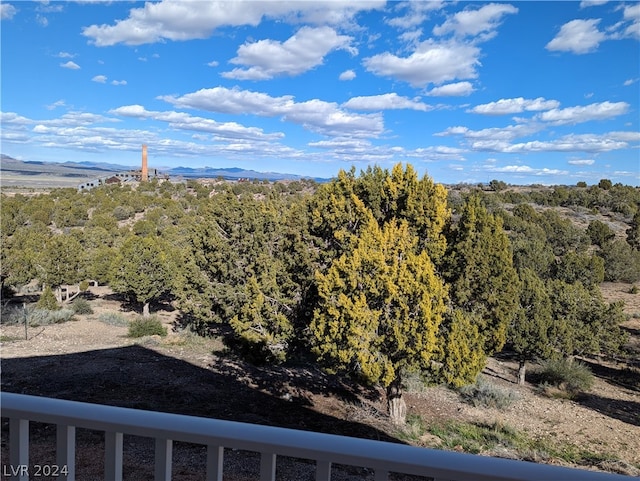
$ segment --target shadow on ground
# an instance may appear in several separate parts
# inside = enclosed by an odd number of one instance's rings
[[[349,416],[349,407],[354,407],[353,412],[360,412],[361,391],[319,371],[297,367],[264,368],[248,365],[239,359],[219,358],[206,368],[155,351],[142,345],[59,355],[2,359],[2,391],[132,408],[190,415],[329,433],[394,442],[402,442],[383,431]],[[104,437],[102,433],[81,429],[77,433],[77,478],[87,481],[103,479],[104,455]],[[151,479],[153,475],[153,440],[125,435],[124,476],[127,480]],[[184,481],[202,479],[206,456],[206,447],[175,442],[174,453],[174,479]],[[257,479],[260,460],[258,454],[226,449],[225,454],[225,480],[242,481]],[[38,423],[30,423],[31,463],[55,463],[55,427]],[[279,458],[278,470],[282,469],[288,479],[314,480],[314,466],[307,461]],[[2,422],[2,458],[7,457],[8,441],[8,422]],[[348,476],[351,469],[362,479],[368,479],[371,474],[360,468],[344,468],[343,475]]]
[[[220,359],[206,369],[138,345],[70,354],[23,358],[2,359],[2,391],[12,392],[125,407],[206,417],[307,430],[396,442],[400,441],[367,424],[341,419],[337,411],[335,416],[315,410],[312,393],[329,399],[333,397],[356,404],[359,398],[357,389],[323,373],[301,368],[260,368],[247,365],[239,360]]]

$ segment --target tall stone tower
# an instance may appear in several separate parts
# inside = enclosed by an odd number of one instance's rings
[[[148,174],[147,153],[147,145],[143,143],[142,148],[142,158],[141,177],[141,181],[145,182],[148,181]]]

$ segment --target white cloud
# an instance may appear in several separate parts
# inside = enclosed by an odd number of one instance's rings
[[[561,104],[555,100],[547,100],[541,97],[534,99],[525,99],[520,97],[518,98],[503,99],[485,104],[478,105],[469,110],[469,112],[486,115],[501,115],[519,113],[526,111],[538,111],[556,109]]]
[[[606,35],[596,27],[600,23],[600,19],[577,19],[564,24],[555,38],[550,41],[545,47],[551,51],[566,51],[578,54],[585,54],[595,51],[601,42],[606,39]]]
[[[229,122],[221,123],[214,120],[201,117],[192,116],[183,112],[167,111],[163,112],[146,110],[143,106],[137,105],[127,105],[109,111],[110,114],[133,118],[152,119],[167,122],[169,126],[175,129],[205,132],[216,135],[218,139],[226,138],[259,140],[263,141],[268,140],[275,140],[284,137],[284,133],[279,133],[265,134],[262,129],[254,127],[246,127],[235,122]]]
[[[569,160],[568,163],[572,165],[593,165],[596,161],[592,159],[575,159],[573,160]]]
[[[74,70],[80,69],[80,66],[74,62],[73,61],[69,61],[63,64],[60,64],[61,67]]]
[[[623,114],[627,112],[630,106],[625,102],[616,102],[614,103],[606,101],[607,102],[596,103],[584,106],[569,107],[562,109],[554,109],[538,114],[536,118],[543,121],[552,123],[554,125],[572,125],[594,120],[602,120],[615,117]]]
[[[582,0],[580,3],[580,7],[581,9],[594,6],[599,6],[607,3],[609,1],[607,0]]]
[[[432,107],[418,100],[400,96],[395,93],[384,94],[371,96],[362,96],[354,97],[345,102],[342,106],[350,109],[375,111],[380,110],[407,109],[423,111],[427,111],[432,109]]]
[[[525,165],[508,165],[510,166],[498,167],[490,167],[486,169],[490,172],[503,173],[527,174],[531,174],[539,176],[552,175],[567,175],[568,171],[564,170],[543,168],[533,168],[529,166]]]
[[[60,148],[91,152],[105,152],[122,151],[139,152],[140,143],[146,143],[154,154],[175,157],[229,156],[236,160],[252,160],[258,158],[299,159],[303,154],[297,150],[277,143],[282,134],[264,134],[260,129],[241,126],[233,122],[221,123],[176,112],[150,112],[139,106],[126,106],[111,113],[122,113],[167,122],[176,131],[188,131],[204,132],[201,143],[192,141],[199,134],[191,135],[189,142],[167,137],[154,131],[135,129],[119,129],[98,125],[103,122],[113,122],[118,120],[93,114],[77,112],[66,114],[62,118],[41,121],[24,118],[13,113],[0,113],[0,119],[4,125],[0,136],[4,142],[37,144],[50,148]]]
[[[339,75],[339,80],[343,81],[347,81],[352,80],[356,77],[356,73],[352,70],[346,70]]]
[[[380,76],[393,77],[403,80],[416,87],[422,87],[430,83],[439,84],[459,79],[477,78],[476,66],[480,65],[479,59],[480,49],[474,46],[453,41],[439,43],[429,39],[419,44],[414,52],[409,57],[400,57],[387,52],[364,59],[363,63],[368,71]]]
[[[634,4],[625,6],[623,13],[624,19],[626,21],[632,21],[631,25],[628,25],[625,31],[625,35],[640,40],[640,3],[636,3]]]
[[[13,5],[5,3],[1,3],[3,4],[0,4],[0,19],[5,20],[9,20],[13,18],[17,12],[17,10]]]
[[[397,6],[397,10],[408,10],[404,15],[388,19],[387,23],[392,26],[404,30],[412,28],[421,24],[428,19],[428,12],[442,9],[443,3],[442,1],[431,0],[433,1],[415,1],[399,2]]]
[[[436,87],[430,90],[426,95],[431,96],[467,96],[474,92],[475,90],[470,82],[464,81],[455,83],[443,85],[439,87]]]
[[[397,37],[402,41],[411,45],[416,45],[419,41],[423,34],[422,28],[421,29],[413,30],[404,32]]]
[[[98,76],[94,76],[91,80],[95,82],[101,83],[105,83],[107,79],[107,77],[103,75],[96,75]]]
[[[296,102],[293,96],[288,95],[279,97],[273,97],[267,94],[234,88],[216,87],[209,89],[204,89],[178,97],[172,96],[163,96],[157,97],[179,108],[187,108],[224,113],[256,115],[266,117],[279,117],[284,120],[299,124],[312,131],[327,135],[338,136],[347,134],[358,137],[376,137],[383,132],[383,120],[381,114],[357,114],[345,111],[335,103],[314,99],[303,102]]]
[[[257,26],[264,18],[281,19],[292,22],[303,22],[321,25],[346,23],[360,11],[383,7],[384,0],[364,0],[356,2],[349,0],[324,0],[293,2],[277,2],[236,0],[232,2],[226,1],[180,1],[164,0],[160,2],[145,2],[144,7],[131,9],[128,18],[116,21],[113,25],[92,25],[84,28],[82,33],[98,46],[108,46],[120,43],[135,45],[158,42],[164,39],[176,41],[208,38],[216,28],[223,26],[239,26],[246,25]]]
[[[59,58],[72,58],[76,57],[76,54],[72,54],[67,52],[60,51],[56,56]]]
[[[452,32],[458,36],[476,36],[483,33],[487,39],[494,35],[493,31],[499,26],[503,16],[507,14],[514,14],[518,12],[517,8],[511,5],[502,3],[492,3],[483,6],[478,9],[466,9],[455,14],[449,18],[442,24],[433,28],[433,33],[440,36]]]
[[[207,63],[207,66],[212,67],[216,67],[220,64],[219,63],[218,61],[212,61]]]
[[[47,18],[45,16],[38,14],[36,16],[36,21],[39,25],[43,27],[47,27],[49,22]]]
[[[123,85],[127,85],[127,81],[125,80],[114,80],[110,83],[113,85],[118,86]]]
[[[62,107],[66,105],[65,101],[61,99],[53,103],[46,106],[46,109],[49,110],[54,110],[58,107]]]
[[[541,152],[584,152],[591,153],[604,152],[629,148],[628,142],[620,139],[613,133],[608,134],[573,134],[565,136],[561,138],[548,141],[533,141],[511,144],[505,141],[493,140],[483,140],[470,143],[473,150],[497,152],[510,153]]]
[[[323,63],[324,57],[330,52],[337,49],[344,49],[351,50],[350,44],[353,38],[348,36],[338,35],[333,28],[325,26],[316,28],[308,27],[302,27],[294,35],[284,42],[280,42],[268,39],[246,44],[239,47],[236,58],[232,59],[231,63],[248,67],[247,69],[238,68],[222,73],[223,77],[229,78],[259,80],[269,79],[281,75],[295,76],[307,71]]]
[[[625,86],[629,86],[639,81],[640,79],[640,78],[632,78],[634,79],[629,79],[624,82],[623,85]]]
[[[325,159],[329,156],[335,160],[346,162],[397,162],[401,161],[408,162],[414,162],[419,161],[426,162],[448,160],[464,161],[463,153],[467,150],[445,146],[430,146],[425,148],[407,149],[401,146],[373,145],[369,140],[340,137],[308,143],[309,147],[322,148],[328,152],[320,158]]]
[[[467,139],[471,139],[490,143],[499,141],[501,142],[510,141],[522,137],[533,134],[542,130],[542,126],[534,123],[511,125],[504,127],[487,128],[479,130],[472,130],[466,127],[460,126],[450,127],[433,135],[438,136],[445,136],[460,135]]]

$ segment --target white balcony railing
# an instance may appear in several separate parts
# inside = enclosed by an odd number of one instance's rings
[[[206,481],[222,481],[224,447],[261,453],[260,481],[275,481],[277,455],[312,460],[316,463],[315,481],[330,481],[333,463],[369,468],[374,471],[376,481],[387,480],[390,472],[430,477],[437,481],[581,481],[628,480],[628,477],[619,475],[429,449],[384,442],[205,418],[123,408],[9,393],[0,393],[1,416],[9,419],[9,466],[3,460],[3,471],[14,479],[27,481],[29,471],[20,467],[29,465],[29,421],[35,421],[57,425],[57,465],[67,468],[58,479],[75,480],[75,429],[79,427],[105,432],[105,481],[122,481],[123,453],[123,434],[155,438],[155,480],[170,480],[172,468],[172,441],[181,441],[207,446]]]

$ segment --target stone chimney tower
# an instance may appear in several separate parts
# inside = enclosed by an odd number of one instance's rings
[[[148,174],[147,153],[147,145],[143,144],[142,147],[142,160],[141,177],[141,181],[145,182],[148,181]]]

